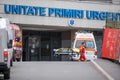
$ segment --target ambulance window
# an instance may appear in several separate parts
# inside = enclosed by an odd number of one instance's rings
[[[88,48],[94,48],[95,47],[94,42],[89,40],[90,41],[85,41],[85,47]]]
[[[75,48],[79,48],[82,42],[84,42],[84,40],[77,40],[75,46]]]

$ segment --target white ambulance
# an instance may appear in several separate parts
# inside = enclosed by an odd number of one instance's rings
[[[13,51],[12,43],[13,39],[12,34],[13,36],[11,29],[10,28],[10,24],[8,19],[4,18],[0,18],[0,80],[1,80],[1,74],[2,76],[3,74],[2,79],[9,79],[10,77],[10,69],[12,65],[13,61],[12,63]]]
[[[87,60],[97,59],[97,49],[95,39],[93,33],[85,32],[76,32],[75,35],[75,39],[72,47],[74,51],[75,53],[76,51],[76,53],[72,55],[72,60],[79,60],[80,56],[79,51],[80,46],[82,42],[85,42],[85,55]]]

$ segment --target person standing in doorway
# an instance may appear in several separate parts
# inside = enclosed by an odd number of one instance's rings
[[[82,60],[86,61],[85,52],[85,42],[82,42],[81,46],[80,44],[80,51],[79,49],[80,53],[80,56],[79,61],[83,61]]]

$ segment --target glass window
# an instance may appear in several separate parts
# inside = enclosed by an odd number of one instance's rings
[[[95,46],[93,40],[77,40],[75,46],[75,48],[79,48],[82,42],[85,42],[85,47],[88,48],[94,48]]]
[[[84,40],[77,40],[75,46],[75,48],[79,48],[82,42],[84,42]]]
[[[87,41],[85,41],[85,47],[88,48],[94,48],[95,46],[94,47],[94,42],[91,40]]]

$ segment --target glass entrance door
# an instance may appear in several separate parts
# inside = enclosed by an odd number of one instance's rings
[[[49,36],[46,37],[42,36],[41,39],[41,60],[44,61],[50,61],[51,57],[51,44],[50,46],[51,41]]]
[[[29,56],[29,61],[39,61],[40,59],[40,38],[36,36],[33,36],[28,38],[28,42],[29,44],[28,43]]]
[[[43,31],[37,31],[23,30],[23,54],[22,52],[23,60],[26,61],[47,61],[58,60],[54,55],[53,49],[60,48],[61,46],[61,32],[51,32],[45,31],[47,32]]]

